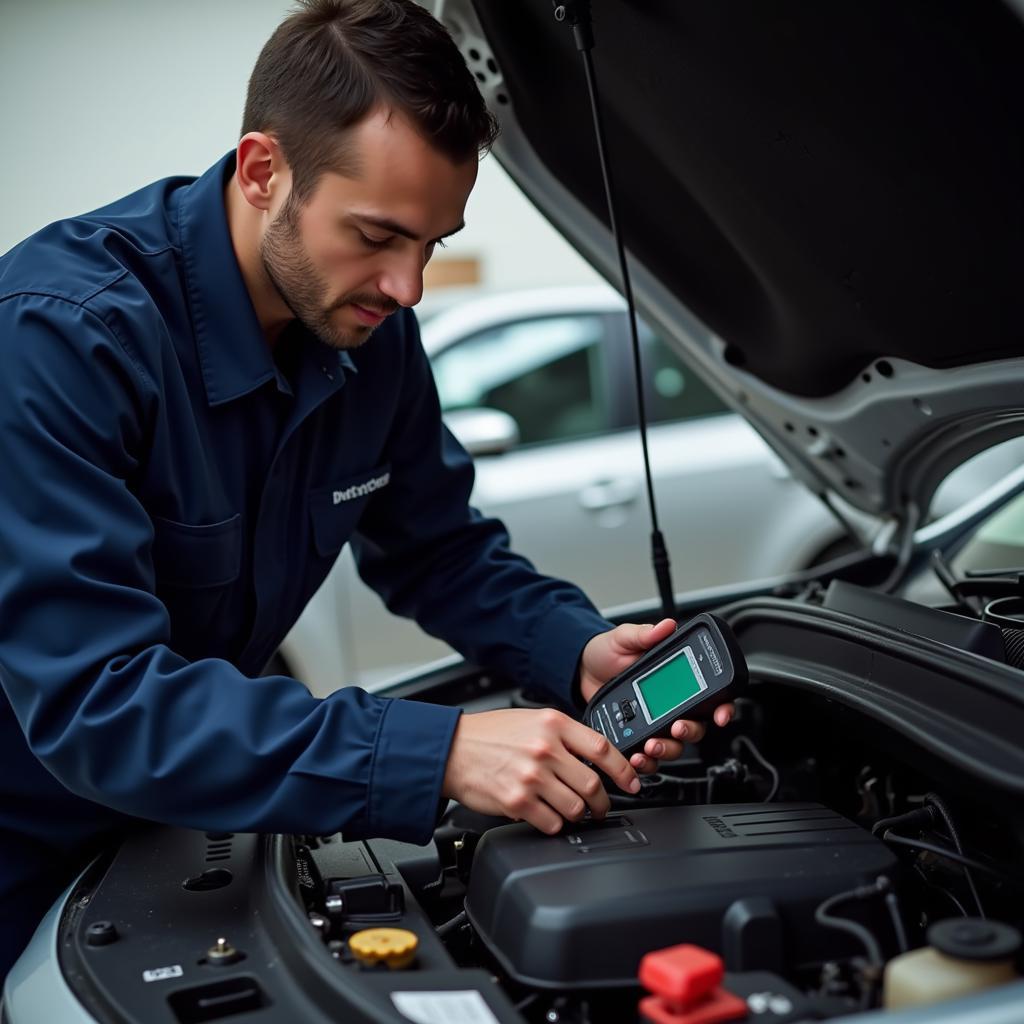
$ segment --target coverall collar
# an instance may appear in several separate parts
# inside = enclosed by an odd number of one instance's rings
[[[271,380],[281,382],[234,253],[223,198],[224,189],[235,168],[235,154],[232,150],[185,190],[179,209],[179,231],[193,325],[208,404],[214,406],[242,397]],[[348,372],[357,372],[349,353],[324,347],[341,369],[340,379]]]

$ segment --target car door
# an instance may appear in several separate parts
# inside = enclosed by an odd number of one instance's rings
[[[651,460],[660,522],[673,564],[673,582],[677,592],[771,576],[804,567],[841,535],[840,527],[817,499],[793,479],[784,464],[744,419],[730,410],[665,341],[640,320],[638,327]],[[635,435],[638,419],[632,349],[625,314],[616,321],[622,334],[614,342],[621,428]],[[608,472],[607,482],[620,487],[643,471],[639,457]],[[650,565],[646,508],[642,538],[630,536],[627,541],[637,561]],[[650,593],[652,570],[648,569],[639,592],[618,598],[619,603],[636,600]]]
[[[478,458],[474,502],[481,510],[504,520],[516,550],[530,558],[540,571],[577,582],[598,603],[611,600],[617,587],[630,594],[642,590],[646,577],[644,567],[623,556],[621,538],[643,525],[642,481],[635,471],[638,453],[634,439],[619,435],[619,384],[612,354],[621,314],[581,310],[534,317],[492,326],[435,355],[432,362],[444,412],[467,407],[498,409],[517,422],[520,444],[503,455]]]
[[[503,455],[477,458],[476,505],[507,523],[515,549],[530,558],[542,572],[576,581],[599,607],[645,599],[654,589],[650,555],[650,523],[637,418],[634,366],[625,313],[579,311],[507,322],[465,338],[432,359],[443,410],[490,407],[510,415],[519,426],[520,445]],[[810,547],[821,549],[839,530],[817,501],[793,481],[783,465],[745,421],[731,411],[642,321],[639,327],[652,467],[663,527],[677,566],[674,581],[677,589],[691,589],[775,574],[797,566]]]

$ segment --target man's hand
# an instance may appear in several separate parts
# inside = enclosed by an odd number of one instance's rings
[[[670,636],[677,624],[671,619],[665,619],[654,625],[624,624],[592,638],[584,648],[580,664],[580,689],[583,699],[588,702],[604,683],[630,666],[641,654]],[[639,773],[648,774],[657,771],[659,759],[674,759],[681,756],[684,741],[698,742],[706,733],[706,726],[699,722],[680,720],[671,727],[672,739],[648,739],[643,751],[632,754],[630,762]],[[723,704],[715,710],[713,717],[717,725],[726,726],[733,716],[733,704]]]
[[[462,715],[456,727],[443,784],[444,795],[480,812],[525,820],[544,833],[557,834],[565,820],[576,821],[583,817],[588,805],[594,818],[603,818],[611,805],[597,773],[580,759],[587,760],[603,770],[624,791],[635,794],[641,785],[628,761],[602,735],[556,710],[511,709]]]

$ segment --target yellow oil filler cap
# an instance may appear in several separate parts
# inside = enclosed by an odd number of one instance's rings
[[[360,963],[370,967],[381,963],[393,969],[399,969],[409,966],[415,958],[418,945],[418,938],[412,931],[396,928],[373,928],[359,931],[351,936],[348,941],[351,952]]]

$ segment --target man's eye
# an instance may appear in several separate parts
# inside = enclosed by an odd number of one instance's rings
[[[383,247],[389,242],[390,238],[380,239],[376,239],[371,237],[360,231],[359,234],[362,242],[369,248],[378,249]]]

